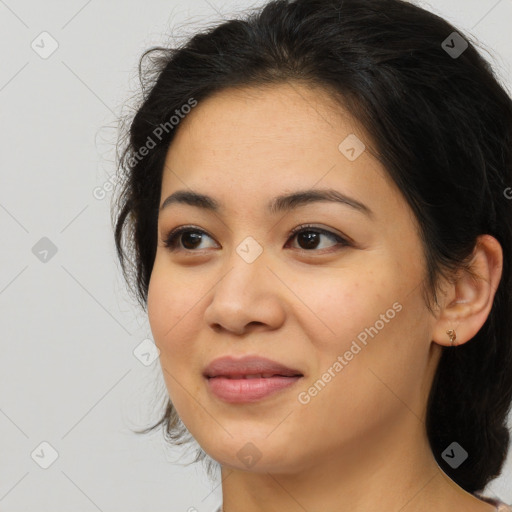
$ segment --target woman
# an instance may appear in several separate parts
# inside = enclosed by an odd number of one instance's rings
[[[120,161],[122,185],[116,204],[115,241],[125,277],[148,315],[170,399],[162,419],[144,433],[163,424],[169,441],[179,444],[194,439],[200,445],[197,460],[217,461],[222,471],[223,512],[302,511],[472,511],[512,510],[482,494],[487,483],[500,474],[510,444],[507,417],[512,398],[512,300],[511,296],[512,186],[512,101],[467,36],[434,14],[401,0],[277,0],[239,20],[230,20],[194,36],[179,48],[150,50],[152,81],[130,125]]]

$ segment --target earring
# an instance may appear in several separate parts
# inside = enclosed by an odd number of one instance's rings
[[[446,331],[446,332],[450,339],[451,345],[452,346],[454,346],[454,343],[456,339],[456,334],[455,330],[451,329],[449,330]]]

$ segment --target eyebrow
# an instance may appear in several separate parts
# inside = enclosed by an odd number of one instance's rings
[[[316,190],[301,190],[288,194],[277,196],[267,203],[267,210],[270,214],[275,215],[295,209],[299,207],[318,202],[334,202],[349,206],[373,219],[373,212],[368,206],[333,189],[318,189]],[[195,192],[184,190],[178,190],[165,199],[160,208],[160,212],[172,204],[184,204],[215,212],[219,212],[223,209],[221,203],[207,195]]]

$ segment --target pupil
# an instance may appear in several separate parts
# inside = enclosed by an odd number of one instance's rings
[[[200,243],[201,239],[201,234],[199,233],[190,232],[182,234],[182,238],[183,246],[187,249],[193,249],[195,248],[194,243],[194,239],[196,240],[195,241]],[[186,240],[188,238],[187,237],[192,239],[192,243],[190,247]]]
[[[318,240],[316,238],[319,234],[311,231],[309,232],[304,232],[299,234],[299,239],[303,238],[306,243],[306,248],[315,248],[316,244]]]

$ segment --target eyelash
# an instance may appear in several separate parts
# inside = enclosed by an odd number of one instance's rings
[[[326,253],[341,249],[343,247],[351,246],[351,244],[348,240],[333,232],[307,224],[298,226],[289,233],[287,242],[301,232],[312,232],[321,234],[334,239],[338,242],[337,246],[330,247],[322,252]],[[177,248],[178,239],[181,234],[189,232],[204,234],[212,238],[204,231],[193,226],[183,226],[174,229],[168,233],[164,241],[164,246],[169,250],[174,252],[177,251],[189,252],[191,253],[200,252],[201,250]],[[323,250],[313,249],[309,250],[300,248],[296,249],[302,253],[310,253],[319,252]]]

